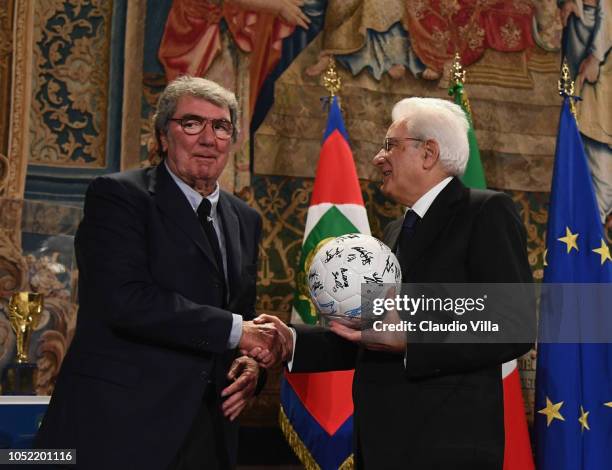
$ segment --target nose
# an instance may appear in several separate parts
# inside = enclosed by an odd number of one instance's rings
[[[209,146],[214,145],[216,141],[216,137],[213,130],[211,121],[204,121],[204,127],[201,132],[198,136],[198,142],[203,145]]]
[[[385,151],[382,147],[378,152],[373,158],[371,163],[375,166],[379,166],[383,164],[384,163],[386,159],[386,155]]]

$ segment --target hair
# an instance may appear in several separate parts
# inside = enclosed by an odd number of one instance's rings
[[[440,155],[440,161],[444,169],[454,176],[460,176],[464,173],[469,157],[469,146],[467,135],[469,123],[465,114],[461,107],[447,100],[432,98],[413,97],[403,99],[396,103],[392,111],[392,118],[394,122],[400,120],[405,121],[406,127],[413,137],[425,140],[433,140],[438,143]]]
[[[170,119],[175,112],[179,99],[184,96],[191,96],[202,99],[221,107],[225,106],[229,108],[231,122],[233,125],[232,141],[235,142],[238,129],[237,123],[238,105],[235,94],[213,81],[198,77],[184,75],[170,82],[163,91],[159,98],[157,106],[157,110],[153,118],[156,138],[158,146],[159,153],[162,158],[165,156],[161,145],[161,134],[167,132]]]

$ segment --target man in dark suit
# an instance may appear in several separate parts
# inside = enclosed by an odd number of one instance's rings
[[[354,449],[357,469],[470,469],[503,469],[504,427],[501,364],[527,352],[531,344],[463,344],[406,342],[405,335],[399,341],[393,336],[366,334],[335,322],[330,323],[331,329],[293,325],[293,332],[267,314],[256,321],[274,322],[293,347],[293,355],[285,355],[291,372],[304,372],[355,369],[353,388],[354,412]],[[464,113],[457,105],[440,99],[411,98],[398,103],[394,110],[394,121],[387,133],[384,145],[373,161],[382,173],[382,191],[397,202],[409,207],[405,216],[386,227],[385,241],[398,254],[404,283],[531,283],[532,279],[526,253],[526,233],[511,199],[503,193],[467,189],[459,180],[468,160],[467,123]],[[535,312],[515,312],[518,329],[534,330]],[[251,354],[264,364],[273,361],[265,352],[256,348]]]
[[[50,404],[36,439],[37,448],[75,448],[78,468],[88,469],[224,469],[233,467],[236,458],[237,428],[235,419],[263,382],[263,375],[254,359],[237,354],[238,349],[250,349],[258,345],[275,350],[278,346],[276,329],[253,324],[258,246],[261,233],[261,219],[257,212],[235,196],[221,190],[217,181],[227,162],[231,144],[235,140],[237,105],[235,95],[212,81],[185,76],[170,83],[160,97],[154,122],[163,161],[158,167],[128,171],[94,179],[87,192],[83,218],[74,241],[79,271],[79,309],[75,336],[64,360]]]

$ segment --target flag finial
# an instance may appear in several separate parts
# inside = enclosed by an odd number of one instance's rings
[[[452,88],[458,85],[464,85],[466,73],[461,64],[460,53],[456,52],[451,66],[450,75],[450,79],[449,88]]]
[[[329,63],[327,68],[323,77],[324,86],[329,92],[331,97],[335,96],[339,91],[341,87],[341,79],[338,74],[336,70],[335,61],[333,55],[329,55]]]
[[[456,52],[450,69],[449,86],[448,92],[450,96],[454,96],[457,104],[459,104],[458,99],[466,112],[468,118],[471,123],[472,117],[472,111],[467,95],[464,91],[464,85],[466,77],[466,72],[462,67],[460,54]]]
[[[561,70],[561,75],[558,81],[558,90],[560,95],[569,98],[569,104],[571,113],[576,117],[576,113],[575,102],[576,97],[574,94],[574,82],[571,78],[569,67],[566,58],[564,58]]]

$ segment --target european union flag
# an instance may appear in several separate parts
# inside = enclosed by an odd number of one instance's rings
[[[575,325],[578,341],[570,343],[539,343],[538,348],[535,414],[536,458],[538,470],[591,470],[612,468],[612,344],[608,342],[594,342],[585,337],[579,305],[564,289],[564,296],[542,301],[540,334],[552,325]],[[598,284],[596,291],[605,292],[608,298],[612,283],[612,259],[604,237],[589,170],[575,119],[569,109],[569,98],[565,97],[562,107],[556,149],[547,232],[544,283]],[[602,316],[603,323],[609,322],[612,314],[609,304],[605,310],[600,308],[594,313]],[[593,321],[593,310],[586,317]],[[565,308],[572,303],[574,308]]]

